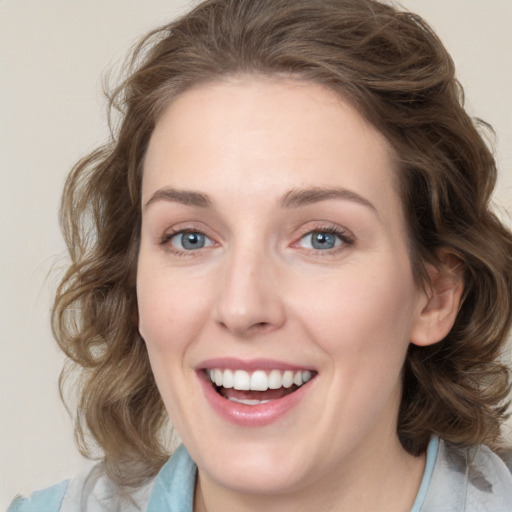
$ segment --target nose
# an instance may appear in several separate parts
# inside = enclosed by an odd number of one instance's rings
[[[224,329],[230,332],[238,338],[246,339],[258,334],[270,332],[280,328],[285,322],[284,290],[280,287],[281,282],[277,263],[272,261],[272,257],[262,251],[249,250],[236,251],[225,261],[215,307],[215,320]]]

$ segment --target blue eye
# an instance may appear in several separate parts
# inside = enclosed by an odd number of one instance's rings
[[[301,239],[301,246],[305,248],[319,250],[327,250],[332,249],[341,245],[344,240],[338,235],[332,232],[326,231],[314,231],[309,233]]]
[[[190,231],[187,231],[176,234],[170,238],[170,244],[175,248],[179,250],[186,251],[191,251],[203,248],[212,245],[213,242],[205,235],[203,233]]]

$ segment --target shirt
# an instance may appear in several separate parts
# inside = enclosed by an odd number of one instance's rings
[[[100,463],[73,479],[34,493],[28,498],[18,497],[9,508],[7,512],[192,512],[197,467],[182,444],[163,467],[155,478],[129,495],[120,493],[118,488],[105,476]],[[512,475],[501,459],[485,446],[462,448],[451,445],[433,436],[428,447],[424,474],[411,512],[512,512]]]

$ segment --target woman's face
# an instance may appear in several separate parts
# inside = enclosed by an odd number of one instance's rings
[[[405,226],[390,149],[385,139],[345,102],[320,85],[253,77],[198,86],[182,94],[169,106],[154,130],[144,164],[142,227],[137,283],[141,333],[146,343],[156,381],[171,420],[206,480],[236,491],[273,493],[295,490],[321,479],[334,478],[374,459],[384,449],[401,450],[395,431],[401,392],[401,371],[409,342],[413,337],[426,298],[415,288],[408,252]]]

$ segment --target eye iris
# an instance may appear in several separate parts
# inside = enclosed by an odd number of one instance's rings
[[[205,243],[205,237],[203,234],[199,233],[188,232],[181,235],[181,243],[183,248],[192,250],[204,247]]]
[[[336,241],[335,237],[332,233],[324,232],[314,232],[311,236],[311,244],[314,249],[330,249],[335,247]]]

